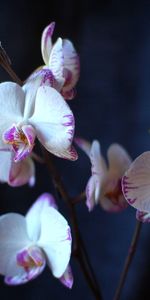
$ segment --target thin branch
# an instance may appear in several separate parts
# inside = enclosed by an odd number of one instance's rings
[[[86,198],[85,199],[86,196],[85,191],[83,192],[77,196],[72,199],[72,204],[76,205],[77,204],[81,202],[84,202]]]
[[[14,82],[18,83],[21,87],[22,85],[22,81],[20,79],[13,70],[11,66],[11,61],[9,57],[4,49],[1,44],[0,42],[0,64],[10,76]]]
[[[142,223],[140,221],[136,221],[136,225],[135,228],[131,242],[129,249],[128,254],[125,261],[124,265],[123,270],[120,277],[117,289],[116,290],[115,295],[113,300],[119,300],[121,293],[122,290],[127,276],[128,272],[130,266],[135,253],[136,252],[137,244],[139,237],[141,229]]]

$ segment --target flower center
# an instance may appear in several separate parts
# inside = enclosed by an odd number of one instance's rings
[[[25,158],[29,155],[33,148],[35,139],[35,132],[34,128],[30,125],[23,125],[20,129],[17,125],[13,124],[12,127],[11,127],[5,131],[3,135],[3,139],[4,143],[11,145],[12,150],[15,152],[14,161],[16,162],[21,160]]]
[[[111,191],[111,189],[105,193],[105,197],[109,198],[113,203],[117,205],[119,201],[119,199],[122,194],[121,184],[121,180],[119,179],[114,187],[114,189],[113,187]]]
[[[44,259],[42,251],[37,247],[31,247],[27,249],[26,249],[21,252],[17,254],[17,264],[25,269],[26,272],[29,272],[29,270],[35,267],[40,267],[44,265],[45,259]]]

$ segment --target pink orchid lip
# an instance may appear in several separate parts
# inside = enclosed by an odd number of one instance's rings
[[[33,127],[30,125],[23,125],[20,129],[17,125],[13,124],[12,127],[5,131],[3,135],[3,139],[5,144],[11,145],[12,149],[15,153],[14,160],[16,162],[25,159],[31,152],[34,146],[35,137],[36,137],[35,131]]]
[[[44,262],[45,261],[41,250],[37,247],[31,247],[31,248],[23,250],[23,251],[17,254],[17,261],[18,265],[22,266],[25,270],[26,271],[28,272],[29,269],[35,267],[39,267],[43,266]]]

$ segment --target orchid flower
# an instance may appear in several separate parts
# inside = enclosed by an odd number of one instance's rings
[[[31,74],[31,76],[27,79],[26,83],[36,80],[39,82],[39,85],[49,85],[59,91],[65,99],[72,99],[75,95],[75,90],[74,88],[79,78],[80,68],[79,58],[77,53],[71,41],[67,39],[58,38],[53,46],[51,39],[54,31],[55,23],[53,22],[45,28],[42,34],[41,43],[41,49],[42,55],[45,65],[39,68]]]
[[[121,178],[125,171],[129,167],[131,160],[129,156],[122,146],[118,144],[113,144],[109,147],[107,152],[108,162],[108,167],[106,162],[101,154],[99,142],[95,140],[91,144],[86,141],[82,139],[75,139],[75,140],[79,147],[89,156],[92,166],[91,170],[92,174],[87,184],[86,189],[86,204],[90,212],[94,208],[95,204],[99,202],[102,208],[107,211],[113,212],[117,212],[127,207],[127,204],[123,196],[121,188]]]
[[[130,166],[126,171],[123,178],[122,179],[122,187],[123,193],[125,198],[129,204],[130,205],[137,209],[136,216],[136,217],[139,221],[146,222],[150,222],[150,151],[147,151],[142,154],[135,159]]]
[[[0,108],[1,106],[0,115],[0,149],[2,152],[9,151],[13,153],[13,161],[17,163],[23,160],[30,155],[34,146],[36,137],[37,137],[43,146],[50,152],[59,157],[74,160],[78,158],[76,152],[72,146],[72,142],[74,131],[74,117],[69,107],[66,102],[58,92],[54,88],[47,86],[42,86],[38,88],[35,99],[33,96],[31,89],[25,90],[15,83],[10,82],[0,83]]]
[[[37,277],[43,270],[47,262],[47,264],[56,278],[59,278],[62,283],[71,288],[73,281],[70,270],[69,263],[71,252],[71,238],[70,227],[65,219],[57,210],[55,201],[52,195],[46,193],[41,195],[29,210],[25,216],[15,213],[9,213],[1,216],[0,219],[0,274],[4,276],[5,283],[12,285],[17,285],[25,283]]]

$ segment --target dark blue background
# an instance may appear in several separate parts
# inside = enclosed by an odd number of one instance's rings
[[[42,64],[42,59],[40,51],[40,41],[42,31],[46,25],[55,19],[56,23],[54,39],[59,36],[71,38],[80,54],[81,62],[81,75],[76,99],[69,103],[76,118],[76,134],[92,141],[95,137],[101,142],[102,150],[105,155],[108,146],[113,142],[118,142],[124,146],[133,158],[150,148],[150,138],[148,130],[150,126],[150,1],[85,1],[57,0],[47,2],[43,0],[40,4],[33,1],[8,1],[1,1],[0,8],[0,38],[3,45],[10,56],[15,70],[23,80],[38,66]],[[79,204],[77,209],[80,226],[89,255],[101,286],[104,299],[111,300],[113,296],[128,248],[135,224],[135,210],[130,208],[119,214],[111,214],[103,212],[99,206],[89,215],[84,204]],[[92,300],[93,296],[89,290],[76,262],[72,260],[72,265],[74,276],[74,285],[72,291],[67,290],[53,277],[47,268],[42,275],[35,280],[23,286],[15,287],[7,287],[3,282],[3,277],[0,278],[0,291],[1,299],[41,300],[56,299],[81,299]],[[150,276],[150,225],[143,226],[137,251],[122,294],[121,300],[150,300],[149,280]],[[35,186],[32,190],[26,186],[15,189],[10,188],[5,184],[0,186],[1,201],[0,210],[1,214],[10,211],[15,211],[24,214],[33,202],[42,192],[54,190],[45,168],[37,165],[37,181]],[[71,195],[76,195],[83,191],[90,174],[90,163],[85,155],[79,150],[79,160],[74,163],[55,159],[63,179]],[[0,69],[0,81],[11,80],[4,71]],[[63,214],[67,216],[65,205],[60,201],[59,206]]]

